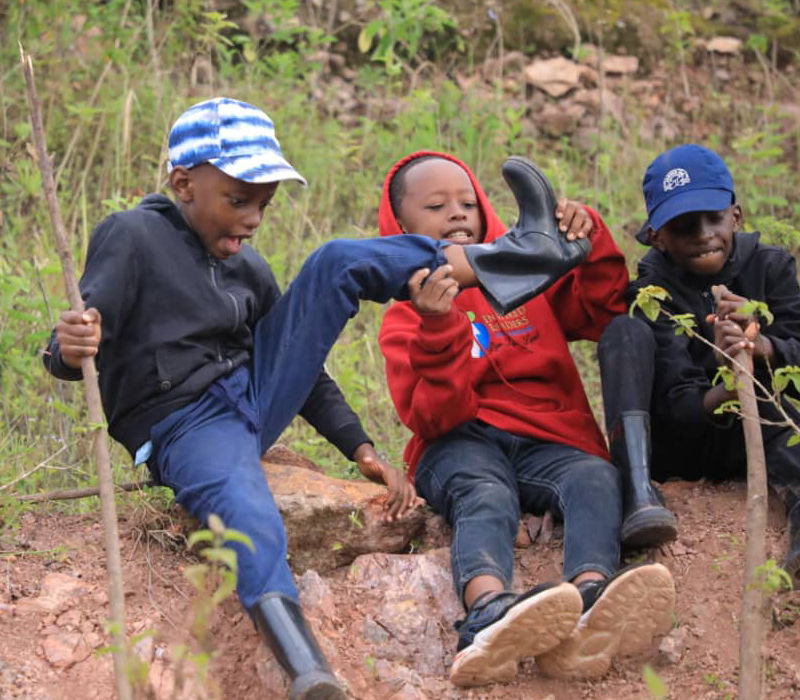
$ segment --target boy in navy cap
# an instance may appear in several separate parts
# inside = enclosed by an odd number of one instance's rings
[[[639,264],[639,274],[628,290],[629,304],[643,286],[658,285],[671,295],[662,307],[672,314],[693,314],[698,333],[732,356],[743,349],[751,359],[757,379],[771,387],[768,369],[800,364],[800,295],[794,258],[783,249],[759,243],[759,233],[741,233],[742,209],[736,199],[732,177],[723,160],[715,152],[694,144],[684,144],[659,155],[646,170],[642,186],[649,219],[636,238],[652,248]],[[746,455],[741,421],[730,414],[713,413],[723,402],[736,398],[736,392],[711,382],[724,358],[695,337],[675,334],[675,324],[662,314],[652,323],[637,309],[634,318],[620,316],[607,327],[598,347],[611,456],[627,464],[626,513],[632,520],[649,518],[652,513],[667,514],[650,482],[650,477],[662,482],[670,477],[724,479],[746,473]],[[800,568],[800,445],[789,446],[790,429],[767,422],[762,425],[769,484],[785,502],[789,526],[789,551],[782,566],[794,577]],[[754,318],[737,311],[748,299],[766,302],[775,320],[762,326]],[[664,541],[664,529],[655,528],[629,544],[654,545]],[[763,421],[778,420],[776,406],[762,400],[758,408]],[[784,399],[784,408],[798,421],[798,412]],[[797,399],[797,391],[790,385],[786,392]]]
[[[419,269],[431,272],[442,266],[460,287],[479,285],[475,271],[487,264],[479,284],[487,295],[523,303],[532,294],[525,251],[554,271],[560,262],[536,249],[541,236],[509,232],[502,243],[477,246],[482,262],[468,261],[467,249],[413,234],[388,240],[332,240],[313,253],[283,296],[267,263],[249,245],[281,180],[305,181],[283,156],[270,118],[258,108],[235,99],[217,98],[194,105],[176,120],[169,137],[169,184],[178,202],[161,195],[147,195],[135,209],[108,216],[92,234],[80,287],[87,311],[62,313],[44,357],[46,368],[59,379],[81,379],[81,358],[96,355],[101,394],[110,434],[127,448],[137,465],[146,462],[156,480],[174,490],[178,502],[204,523],[212,512],[253,540],[255,553],[238,543],[228,543],[238,554],[237,594],[292,681],[289,698],[337,700],[345,697],[305,622],[286,557],[286,534],[260,465],[260,456],[299,413],[370,478],[388,485],[387,520],[400,517],[418,502],[413,488],[401,471],[382,461],[334,382],[322,369],[327,353],[361,300],[408,299],[408,282]],[[515,248],[516,271],[493,269],[493,251],[504,254],[503,246]]]

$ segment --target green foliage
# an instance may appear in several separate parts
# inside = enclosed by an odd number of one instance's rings
[[[649,695],[656,700],[661,700],[667,697],[669,692],[668,687],[652,667],[650,664],[645,664],[643,668],[643,679],[647,687]]]
[[[694,328],[696,328],[696,321],[694,315],[690,313],[685,313],[683,314],[675,314],[671,316],[671,320],[676,324],[675,333],[677,336],[686,335],[691,338],[694,334]]]
[[[183,678],[181,670],[186,663],[190,663],[207,699],[214,700],[222,697],[221,690],[209,675],[210,664],[216,654],[210,626],[210,616],[219,605],[234,592],[237,583],[238,565],[236,552],[225,544],[234,542],[242,544],[255,553],[255,549],[249,537],[238,531],[226,528],[218,516],[212,514],[208,516],[207,528],[190,534],[186,548],[191,549],[199,544],[208,545],[199,550],[199,556],[206,561],[184,568],[184,575],[197,592],[192,606],[193,614],[190,629],[197,647],[193,649],[186,645],[177,645],[172,651],[178,670],[176,677]]]
[[[176,3],[109,1],[76,5],[68,0],[30,0],[1,7],[0,142],[0,378],[0,483],[9,497],[51,488],[94,485],[81,385],[52,380],[42,371],[40,351],[66,300],[32,146],[23,79],[18,66],[18,41],[32,56],[62,211],[78,271],[82,268],[90,232],[103,216],[134,205],[146,191],[164,191],[165,136],[175,117],[193,101],[227,93],[263,106],[274,119],[283,150],[310,182],[309,188],[281,187],[254,242],[285,287],[310,252],[332,236],[375,236],[380,185],[391,162],[414,149],[429,148],[451,151],[472,166],[502,219],[511,222],[517,215],[514,200],[499,174],[505,156],[519,152],[542,165],[559,193],[597,206],[633,267],[642,251],[624,231],[642,224],[640,175],[661,145],[644,135],[642,100],[626,100],[626,125],[609,115],[587,139],[547,140],[529,125],[537,123],[524,88],[510,101],[501,83],[491,85],[494,94],[464,88],[453,76],[478,72],[481,63],[515,49],[574,50],[576,36],[567,25],[571,11],[582,39],[637,54],[644,29],[632,19],[643,14],[623,0],[600,4],[579,0],[560,13],[553,6],[511,2],[490,8],[464,3],[438,5],[418,0],[384,0],[361,3],[345,18],[326,4],[286,0],[242,0],[240,7],[195,0]],[[786,127],[786,112],[709,92],[699,116],[720,123],[718,139],[737,181],[737,193],[767,240],[799,251],[798,231],[781,221],[800,213],[799,196],[790,173],[796,135]],[[326,365],[383,453],[398,464],[409,433],[397,418],[387,390],[376,338],[384,308],[366,303],[341,336]],[[696,2],[656,0],[645,5],[662,54],[674,63],[677,50],[705,32]],[[300,419],[281,439],[339,476],[356,476],[358,471]],[[755,15],[758,33],[780,48],[794,45],[782,28],[795,26],[782,1],[775,0]],[[571,347],[597,416],[603,412],[593,346],[575,343]],[[131,480],[129,456],[112,444],[112,460],[118,481]],[[360,102],[356,111],[337,111],[342,75]],[[96,508],[96,498],[51,506],[70,509]],[[346,65],[332,70],[324,54],[341,55]]]
[[[738,388],[736,382],[735,375],[732,369],[726,366],[719,366],[712,380],[712,385],[722,381],[727,391],[732,391]]]
[[[648,285],[639,289],[636,296],[629,309],[629,314],[632,318],[637,307],[651,321],[655,321],[661,311],[661,302],[665,301],[671,298],[668,292],[664,289],[655,285]]]
[[[748,316],[757,316],[769,325],[774,321],[774,316],[765,302],[754,300],[749,300],[737,308],[736,312]]]
[[[425,0],[377,0],[377,5],[381,11],[380,16],[366,24],[358,36],[358,49],[363,53],[371,52],[371,58],[383,64],[388,75],[396,75],[400,73],[405,62],[418,62],[417,54],[428,34],[436,36],[443,34],[447,30],[456,28],[455,18],[445,10]],[[436,45],[431,41],[431,47]]]
[[[777,391],[782,392],[791,384],[796,392],[800,393],[800,367],[793,365],[789,365],[776,369],[773,374],[773,388]]]
[[[784,569],[777,565],[776,561],[770,558],[762,565],[756,567],[755,575],[756,581],[750,586],[760,586],[766,596],[771,595],[782,590],[793,590],[793,582],[791,577]]]

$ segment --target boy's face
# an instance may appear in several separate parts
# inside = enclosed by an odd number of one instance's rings
[[[399,223],[405,232],[422,235],[438,240],[446,240],[454,244],[464,245],[482,242],[484,235],[484,228],[476,195],[468,175],[459,165],[445,159],[433,158],[410,166],[405,172],[404,193],[400,204]]]
[[[191,228],[196,232],[208,253],[219,259],[224,259],[236,254],[241,250],[242,243],[254,235],[262,219],[264,211],[276,192],[279,183],[247,183],[231,177],[208,163],[188,169],[178,166],[170,174],[170,183],[179,201],[182,214]]]
[[[742,218],[741,209],[737,203],[721,211],[693,212],[681,215],[671,220],[660,229],[651,233],[651,242],[657,249],[670,255],[675,265],[682,270],[701,276],[711,276],[719,272],[731,254],[734,234],[738,231]]]

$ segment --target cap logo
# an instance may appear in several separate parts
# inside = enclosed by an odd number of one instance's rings
[[[664,178],[662,184],[664,193],[670,191],[678,187],[683,186],[691,182],[688,172],[682,168],[674,168],[667,173]]]

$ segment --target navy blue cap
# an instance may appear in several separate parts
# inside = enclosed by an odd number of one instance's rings
[[[701,211],[722,211],[734,202],[734,188],[732,176],[721,157],[714,152],[696,144],[684,144],[660,154],[648,167],[644,176],[642,186],[648,216],[648,220],[636,235],[636,239],[645,244],[649,244],[649,229],[658,230],[671,220],[683,214]]]

